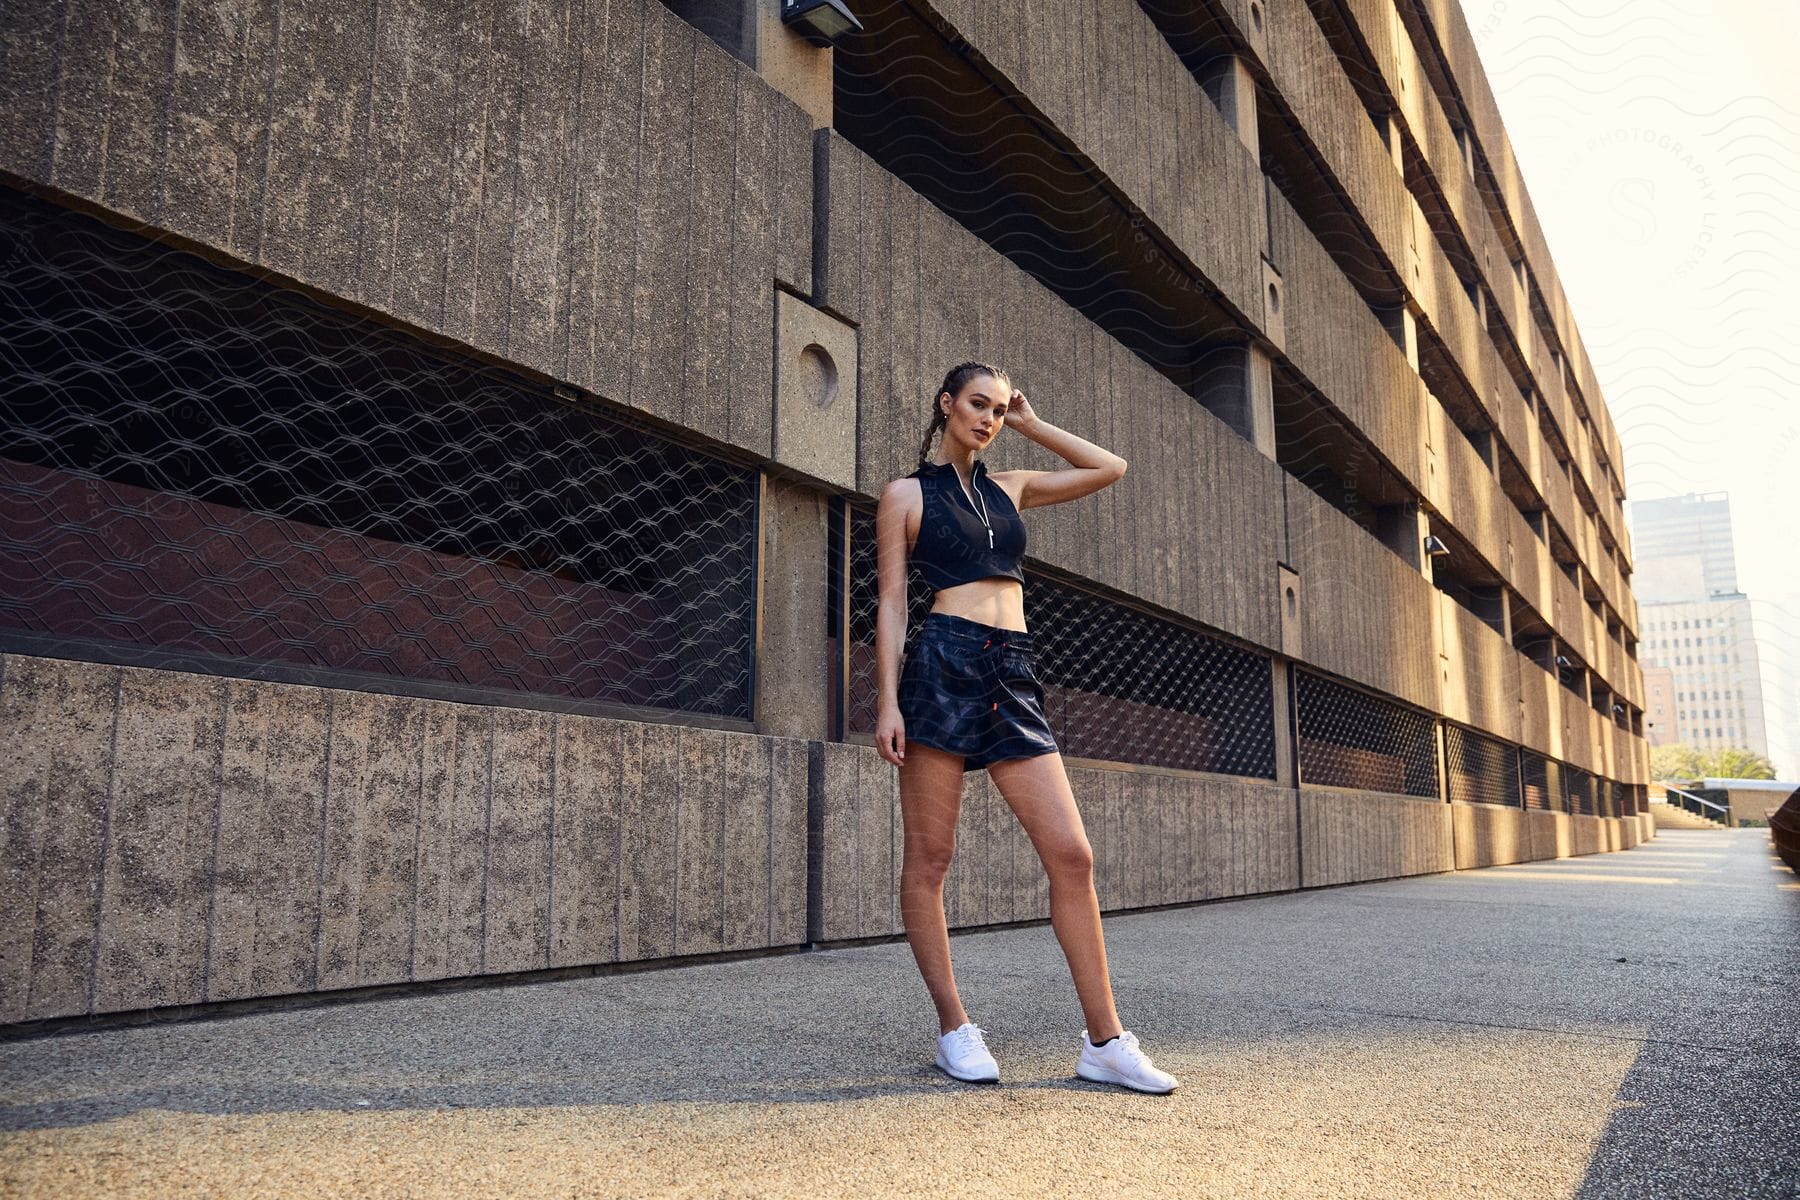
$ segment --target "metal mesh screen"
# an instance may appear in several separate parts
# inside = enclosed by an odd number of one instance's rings
[[[1446,776],[1450,800],[1458,802],[1521,806],[1520,777],[1517,747],[1453,724],[1445,724]]]
[[[1434,797],[1439,795],[1437,739],[1432,717],[1336,683],[1304,671],[1294,672],[1301,782],[1310,784]]]
[[[1563,765],[1563,774],[1567,798],[1567,812],[1591,815],[1596,814],[1595,779],[1589,772],[1572,766]]]
[[[0,407],[0,626],[8,640],[193,669],[391,688],[381,681],[422,681],[433,690],[527,693],[583,703],[750,717],[757,480],[753,471],[706,458],[594,408],[563,401],[389,329],[35,199],[0,188],[0,219],[10,251],[0,269]]]
[[[1026,625],[1031,630],[1051,728],[1064,755],[1273,779],[1276,775],[1271,659],[1182,625],[1126,607],[1028,569],[1024,593]],[[873,510],[850,508],[849,632],[846,722],[849,731],[872,733],[878,703],[874,637],[879,602]],[[933,601],[920,573],[909,575],[907,650]]]
[[[1520,749],[1520,774],[1523,806],[1528,809],[1539,810],[1550,810],[1556,807],[1554,794],[1549,785],[1546,769],[1547,760],[1543,756],[1528,750]]]

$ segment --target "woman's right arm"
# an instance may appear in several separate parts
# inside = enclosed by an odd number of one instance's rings
[[[876,625],[878,708],[875,736],[877,748],[883,758],[897,766],[902,765],[905,753],[905,732],[897,696],[899,672],[907,615],[907,555],[906,532],[908,511],[918,497],[917,484],[905,479],[891,481],[882,491],[876,516],[877,558],[879,603]]]

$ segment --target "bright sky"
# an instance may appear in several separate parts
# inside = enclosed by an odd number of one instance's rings
[[[1800,19],[1791,0],[1461,0],[1573,312],[1623,444],[1628,500],[1721,490],[1730,493],[1740,587],[1755,600],[1767,676],[1782,696],[1769,696],[1772,721],[1797,727],[1793,678],[1800,677],[1800,366],[1800,114]]]

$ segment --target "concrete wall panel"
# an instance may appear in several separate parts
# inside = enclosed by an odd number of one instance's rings
[[[1294,793],[1271,785],[1211,777],[1073,765],[1068,774],[1095,859],[1095,884],[1102,910],[1114,911],[1293,888],[1296,882]],[[896,897],[903,853],[897,775],[870,747],[827,743],[823,750],[821,882],[819,941],[889,935],[905,932]],[[1049,918],[1048,876],[1023,826],[987,771],[966,775],[954,854],[944,887],[945,916],[953,928]]]
[[[1182,255],[1242,313],[1260,319],[1260,251],[1263,241],[1262,178],[1256,162],[1139,5],[1126,0],[1091,0],[999,6],[979,0],[935,0],[930,6],[938,18],[983,55],[985,72],[997,76],[1052,125],[1163,232]],[[1068,46],[1072,53],[1059,55],[1050,47]]]
[[[1566,739],[1563,734],[1560,696],[1562,689],[1551,672],[1528,660],[1522,660],[1518,667],[1521,718],[1520,739],[1522,744],[1543,754],[1560,758],[1566,753]]]
[[[1531,860],[1541,860],[1568,857],[1575,853],[1572,829],[1572,818],[1568,813],[1532,810],[1526,814],[1530,840]]]
[[[1267,28],[1267,65],[1276,88],[1299,119],[1306,137],[1313,143],[1374,234],[1377,245],[1397,274],[1405,265],[1407,193],[1402,178],[1334,50],[1304,0],[1264,0]]]
[[[1520,741],[1520,672],[1531,668],[1505,638],[1463,606],[1441,592],[1434,596],[1441,620],[1441,711],[1451,718],[1514,742]]]
[[[11,917],[0,924],[0,1021],[12,1022],[82,1011],[91,1003],[99,915],[97,883],[106,860],[117,669],[9,656],[0,660],[0,720],[8,734],[0,765],[0,898]]]
[[[1521,809],[1482,804],[1450,804],[1456,869],[1461,870],[1530,861],[1534,856],[1527,811]]]
[[[557,722],[552,772],[556,781],[554,814],[551,826],[550,966],[561,966],[612,960],[616,957],[621,793],[620,782],[624,731],[620,723],[596,721]],[[764,890],[746,896],[748,909],[758,902],[767,913],[766,871],[761,874]],[[763,788],[746,786],[743,793],[746,805],[768,798]],[[754,828],[744,831],[745,845],[767,845]]]
[[[203,687],[190,687],[183,677],[127,670],[120,675],[117,726],[107,753],[111,760],[111,787],[100,888],[99,941],[93,1004],[102,1011],[200,1002],[205,997],[205,961],[223,715],[222,682],[208,679]]]
[[[8,655],[0,658],[0,714],[15,749],[0,765],[7,824],[0,855],[7,901],[25,914],[0,956],[1,1022],[716,951],[805,940],[805,745],[788,739]]]
[[[1386,794],[1306,787],[1300,790],[1300,836],[1303,849],[1302,887],[1314,887],[1453,870],[1454,856],[1450,807],[1441,801]]]
[[[1307,487],[1290,479],[1287,483],[1289,561],[1299,572],[1302,583],[1301,619],[1307,662],[1422,706],[1437,709],[1440,679],[1432,631],[1437,618],[1435,592],[1423,576]]]
[[[654,0],[614,0],[574,13],[550,6],[455,13],[415,3],[342,11],[333,6],[211,8],[70,10],[56,99],[12,110],[29,118],[0,149],[0,168],[305,284],[755,452],[769,454],[774,281],[805,291],[812,285],[811,122],[805,111]],[[6,52],[26,75],[50,69],[26,44],[56,46],[61,13],[45,5],[20,22]]]
[[[1299,372],[1374,445],[1418,492],[1428,491],[1420,432],[1425,419],[1423,387],[1406,357],[1321,244],[1284,197],[1272,190],[1269,199],[1271,256],[1285,290],[1285,354]]]

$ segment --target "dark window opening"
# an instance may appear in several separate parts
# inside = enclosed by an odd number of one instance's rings
[[[1026,624],[1033,636],[1037,674],[1046,694],[1046,714],[1063,755],[1269,779],[1276,777],[1272,666],[1270,658],[1184,624],[1126,605],[1027,565],[1024,591]],[[847,704],[846,729],[859,734],[873,733],[878,702],[875,635],[879,598],[873,511],[861,506],[851,510]],[[917,570],[909,572],[907,625],[902,664],[931,605],[933,597]]]
[[[1447,722],[1445,726],[1446,744],[1446,776],[1450,800],[1462,803],[1481,803],[1520,807],[1522,803],[1518,748],[1505,742]]]
[[[0,378],[6,421],[0,450],[1,544],[13,568],[0,577],[0,622],[14,644],[192,670],[393,690],[392,681],[550,698],[575,705],[670,709],[747,719],[751,711],[756,475],[658,438],[599,406],[562,401],[516,378],[267,283],[15,192],[0,190],[0,218],[12,248],[0,277],[6,332]]]
[[[1427,797],[1439,796],[1437,739],[1433,717],[1301,670],[1294,672],[1301,783]]]

